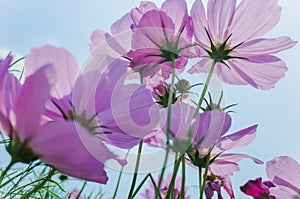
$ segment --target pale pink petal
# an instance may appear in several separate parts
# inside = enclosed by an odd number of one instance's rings
[[[208,58],[204,58],[199,61],[199,62],[192,66],[193,67],[188,70],[188,73],[192,74],[197,73],[202,73],[200,72],[207,73],[210,71],[210,70],[212,66],[212,62],[214,62],[210,59]]]
[[[64,174],[86,180],[93,181],[105,184],[107,182],[108,178],[104,169],[104,161],[109,158],[113,158],[113,156],[109,154],[105,154],[106,152],[105,147],[101,140],[90,134],[80,126],[75,126],[74,122],[71,121],[67,122],[62,121],[60,122],[51,122],[43,126],[39,131],[39,133],[32,138],[29,143],[35,153],[39,155],[42,160]],[[98,160],[94,153],[102,155],[101,160]],[[93,145],[95,150],[91,154],[90,149]],[[88,139],[82,139],[82,136],[90,138]],[[90,144],[89,148],[87,148],[87,144]],[[96,141],[97,147],[95,144]],[[79,135],[84,134],[86,135]]]
[[[256,84],[245,74],[240,70],[242,69],[234,69],[237,67],[230,67],[230,68],[222,64],[218,63],[217,62],[215,71],[216,70],[218,75],[220,79],[226,83],[238,85],[245,85],[249,82],[256,86]],[[229,65],[231,65],[231,62],[229,62]],[[248,80],[249,81],[247,82],[246,80]]]
[[[230,197],[230,199],[234,199],[234,197],[235,199],[234,194],[231,181],[229,177],[230,176],[225,175],[227,176],[223,176],[222,180],[222,184],[225,190],[228,194]]]
[[[90,37],[90,41],[89,45],[90,49],[91,52],[97,48],[98,46],[103,45],[106,39],[106,36],[104,35],[108,34],[104,31],[100,29],[97,29],[93,31]]]
[[[193,116],[195,112],[195,108],[192,106],[188,104],[182,103],[176,103],[171,106],[171,134],[172,138],[187,138],[188,134],[188,131],[193,121]],[[167,132],[167,122],[165,122],[165,124],[163,128],[163,132]],[[194,130],[190,138],[192,140],[195,135],[195,133],[196,129],[192,129]],[[167,107],[165,110],[167,115]]]
[[[277,23],[279,21],[281,12],[281,8],[278,4],[278,0],[260,0],[258,4],[256,0],[243,0],[236,9],[234,17],[232,23],[232,25],[229,32],[233,34],[231,38],[233,43],[231,44],[234,46],[242,42],[250,40],[255,39],[263,35],[273,28]]]
[[[155,3],[147,1],[141,1],[139,7],[135,8],[131,10],[131,15],[132,19],[136,25],[138,24],[143,15],[144,14],[149,11],[152,10],[158,10],[158,8],[155,4]]]
[[[124,32],[130,31],[131,33],[131,26],[133,22],[132,18],[131,17],[130,13],[126,13],[125,15],[120,18],[122,19],[119,19],[111,25],[111,31],[112,35],[116,35],[121,33]]]
[[[275,187],[271,187],[270,190],[270,195],[273,196],[274,196],[279,199],[298,199],[300,194],[295,191],[287,187],[283,186],[277,186]]]
[[[166,37],[165,35],[166,33],[168,40],[169,38],[169,42],[174,42],[175,44],[175,38],[173,38],[175,28],[174,23],[171,18],[161,11],[152,10],[144,14],[140,21],[136,30],[133,35],[132,42],[132,47],[135,49],[141,49],[158,48],[156,44],[162,45],[163,42],[165,46]]]
[[[218,157],[218,159],[222,159],[222,160],[234,162],[238,162],[243,159],[247,158],[252,160],[254,163],[259,164],[264,164],[262,163],[264,162],[259,159],[249,155],[243,154],[238,154],[236,153],[232,154],[229,153],[225,154],[220,154]]]
[[[242,54],[272,54],[277,53],[284,50],[288,49],[294,46],[297,42],[286,36],[283,36],[281,37],[269,39],[257,39],[249,41],[244,43],[238,48],[237,49],[238,52]]]
[[[221,112],[218,110],[211,110],[200,114],[196,117],[196,121],[193,126],[193,130],[197,132],[195,137],[194,140],[194,145],[196,145],[200,153],[202,152],[204,153],[208,152],[208,150],[212,148],[220,137],[227,132],[231,124],[231,118],[227,113]]]
[[[47,45],[41,47],[32,49],[30,53],[26,58],[25,62],[25,66],[26,74],[29,75],[33,74],[36,71],[43,66],[49,64],[53,65],[54,71],[57,78],[54,85],[51,91],[51,95],[54,97],[59,98],[65,97],[63,96],[70,94],[76,80],[79,68],[72,54],[62,48],[58,48],[51,46]]]
[[[208,15],[208,19],[209,31],[210,31],[213,38],[212,38],[215,43],[223,43],[223,42],[228,36],[228,28],[231,24],[235,9],[236,4],[236,0],[229,0],[231,1],[225,0],[212,0],[208,1],[208,9],[207,11]]]
[[[214,173],[216,175],[222,176],[229,175],[233,175],[233,173],[240,170],[240,169],[239,165],[235,162],[234,162],[223,160],[220,159],[213,162],[214,163],[209,166],[210,171]]]
[[[219,75],[221,79],[227,83],[234,84],[243,84],[247,83],[254,87],[259,89],[266,90],[273,88],[278,81],[285,76],[285,73],[287,70],[286,64],[278,58],[270,55],[242,55],[248,60],[239,60],[235,62],[229,62],[230,69],[226,68],[226,66],[222,66],[225,71],[218,71],[218,75]],[[233,77],[233,72],[237,72]],[[228,78],[230,73],[232,78]]]
[[[46,100],[50,97],[50,85],[54,83],[55,79],[53,68],[50,66],[44,66],[36,71],[33,75],[27,77],[24,84],[20,90],[13,108],[15,114],[16,122],[16,128],[19,137],[22,142],[26,139],[30,139],[35,133],[40,124],[41,116],[45,109],[45,104]]]
[[[185,0],[167,0],[162,4],[161,9],[161,10],[165,12],[173,21],[175,25],[175,31],[177,32],[181,32],[183,27],[182,25],[189,25],[189,22],[185,22],[186,17],[188,17],[187,9],[187,5]],[[190,32],[189,28],[187,31],[186,29],[184,35],[186,35],[186,32]]]
[[[267,167],[266,171],[269,178],[273,181],[275,177],[278,177],[288,182],[299,189],[300,189],[300,164],[290,157],[286,156],[281,156],[275,158],[267,163]]]
[[[216,142],[216,147],[220,149],[221,151],[225,151],[239,148],[247,145],[252,142],[256,135],[257,125],[255,125],[239,131],[233,134],[225,136],[218,140],[217,144]]]
[[[208,24],[205,13],[205,10],[203,5],[202,0],[196,0],[193,5],[191,11],[191,15],[192,21],[194,28],[194,32],[196,41],[201,45],[205,44],[209,44],[209,41],[207,35],[205,31],[205,26],[207,29]],[[209,46],[203,46],[202,47],[206,48]],[[207,42],[204,42],[205,41]]]
[[[153,102],[152,97],[151,91],[142,86],[134,84],[124,86],[121,81],[113,92],[111,103],[111,110],[115,121],[117,126],[124,132],[129,135],[133,137],[141,139],[148,134],[157,127],[160,120],[160,108],[157,104]]]

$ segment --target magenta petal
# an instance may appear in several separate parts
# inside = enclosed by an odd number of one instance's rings
[[[213,39],[215,42],[219,42],[222,43],[228,36],[228,28],[231,23],[234,13],[236,4],[236,0],[229,0],[231,1],[225,0],[212,0],[208,1],[208,12],[207,10],[208,16],[208,21],[209,29],[211,33],[214,37]],[[203,29],[206,26],[202,26]]]
[[[59,98],[65,97],[63,96],[70,94],[76,80],[79,68],[72,54],[62,48],[58,48],[47,45],[41,47],[32,49],[30,53],[26,58],[25,62],[25,66],[26,74],[29,75],[33,74],[36,71],[43,66],[49,64],[53,65],[54,71],[57,79],[50,94],[54,97]]]
[[[236,9],[235,13],[230,30],[233,34],[231,38],[233,42],[232,45],[234,46],[242,42],[257,38],[265,34],[276,25],[280,18],[281,8],[278,4],[278,0],[261,0],[258,4],[256,0],[243,0]]]
[[[244,43],[238,48],[238,52],[241,54],[258,54],[256,55],[263,54],[272,54],[277,53],[284,50],[288,49],[294,46],[297,42],[286,36],[283,36],[281,37],[269,39],[257,39],[249,41]]]
[[[216,147],[218,147],[221,151],[225,151],[239,148],[247,145],[252,142],[256,135],[257,125],[255,125],[239,131],[233,134],[223,137],[216,143]]]
[[[107,150],[102,141],[95,136],[91,135],[79,125],[76,127],[73,121],[67,122],[62,121],[60,122],[52,122],[45,125],[40,129],[38,134],[33,137],[29,143],[35,153],[39,155],[42,160],[64,174],[86,180],[93,181],[105,184],[107,182],[108,178],[104,169],[104,161],[109,158],[113,158],[112,154],[105,154]],[[103,156],[100,160],[95,154],[97,153]],[[91,153],[91,148],[93,148],[93,153]],[[83,139],[84,136],[88,139]]]
[[[281,156],[275,158],[267,163],[267,167],[266,171],[269,178],[274,182],[274,178],[278,177],[288,182],[294,186],[295,187],[297,187],[297,190],[294,189],[295,191],[300,192],[300,164],[290,157],[286,156]],[[293,187],[289,187],[292,188],[293,190]]]
[[[21,141],[31,138],[35,133],[40,124],[41,116],[45,109],[45,101],[49,98],[50,86],[55,81],[54,77],[54,73],[51,66],[44,66],[36,71],[33,75],[27,77],[24,84],[20,90],[13,108],[14,110],[16,121],[16,128],[19,137]]]

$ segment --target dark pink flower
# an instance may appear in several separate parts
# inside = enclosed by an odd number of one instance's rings
[[[163,77],[167,78],[170,74],[172,70],[172,58],[176,63],[176,69],[183,69],[187,62],[187,58],[195,56],[191,51],[191,42],[193,30],[189,16],[187,12],[187,6],[185,0],[167,0],[162,5],[161,9],[158,9],[152,2],[142,2],[140,7],[132,10],[131,15],[134,22],[133,28],[132,51],[128,53],[128,57],[131,58],[131,62],[130,66],[135,71],[141,72],[144,77],[150,76],[151,77],[160,71],[162,71]]]
[[[230,84],[242,85],[249,84],[256,88],[266,90],[274,87],[275,83],[279,81],[284,76],[287,69],[286,64],[281,60],[273,55],[274,54],[294,46],[296,42],[285,36],[277,38],[269,39],[259,38],[270,30],[276,25],[280,18],[281,8],[278,4],[277,0],[263,0],[258,3],[254,0],[243,0],[236,9],[236,0],[227,1],[225,0],[208,0],[206,16],[202,0],[196,0],[191,11],[191,15],[195,33],[196,42],[200,45],[199,54],[204,58],[189,70],[190,73],[209,72],[213,62],[217,64],[214,70],[223,81]]]
[[[270,195],[275,196],[275,198],[282,199],[296,199],[300,198],[300,164],[292,158],[287,156],[279,156],[268,162],[267,161],[267,166],[266,170],[268,178],[270,179],[275,186],[270,188]]]
[[[269,190],[271,187],[275,187],[273,183],[269,181],[266,181],[262,182],[262,178],[261,177],[254,180],[250,180],[244,185],[240,187],[241,191],[245,193],[247,195],[251,196],[255,199],[270,199],[270,194]]]

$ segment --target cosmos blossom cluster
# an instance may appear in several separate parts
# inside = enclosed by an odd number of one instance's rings
[[[218,93],[219,99],[213,99],[209,91],[209,86],[213,74],[217,75],[219,80],[227,84],[240,85],[251,85],[254,89],[267,90],[272,89],[280,79],[284,77],[287,70],[286,64],[274,54],[292,47],[297,43],[287,36],[275,38],[261,38],[274,27],[280,19],[281,9],[276,0],[261,0],[259,4],[254,0],[244,0],[237,6],[235,0],[209,0],[206,7],[201,0],[196,0],[189,11],[185,0],[166,0],[160,7],[152,2],[145,1],[112,24],[110,33],[97,29],[91,34],[89,59],[80,69],[72,54],[62,48],[47,45],[33,48],[25,59],[25,77],[22,82],[11,72],[14,65],[12,54],[0,61],[0,122],[1,132],[6,138],[5,146],[12,160],[0,176],[0,188],[4,187],[8,184],[6,179],[10,169],[17,163],[31,164],[38,161],[39,167],[50,167],[47,175],[24,194],[25,198],[34,197],[58,173],[88,181],[106,184],[108,180],[105,165],[108,160],[113,160],[122,167],[128,163],[127,159],[114,152],[113,148],[128,149],[138,146],[138,151],[129,192],[127,198],[203,198],[224,197],[235,198],[230,178],[235,172],[240,170],[239,161],[246,158],[250,159],[257,164],[264,164],[261,160],[246,154],[235,153],[230,151],[250,144],[255,138],[258,125],[250,125],[236,132],[229,133],[232,120],[230,114],[232,105],[224,105],[222,99],[223,93]],[[300,165],[290,157],[282,156],[267,162],[266,172],[269,180],[265,181],[259,178],[248,182],[239,188],[246,194],[256,199],[283,199],[300,198]],[[138,182],[137,176],[144,143],[151,147],[162,148],[165,154],[158,177],[152,177],[150,170],[144,181]],[[195,197],[188,193],[189,187],[185,187],[185,166],[190,167],[199,172],[199,195]],[[198,77],[197,74],[207,74],[206,81],[192,84],[191,80],[179,77],[186,72]],[[166,174],[167,162],[171,157],[175,159],[172,173]],[[80,191],[67,194],[67,198],[83,198]],[[144,182],[150,183],[147,189],[138,193]],[[124,198],[115,193],[114,198]],[[182,171],[181,177],[178,173],[180,167]]]

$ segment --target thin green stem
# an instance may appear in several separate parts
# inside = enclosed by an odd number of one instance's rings
[[[182,161],[182,177],[181,186],[180,199],[184,199],[185,193],[185,159],[183,156]]]
[[[116,186],[113,197],[112,198],[112,199],[116,199],[115,198],[117,194],[121,179],[121,178],[123,171],[123,170],[125,166],[122,166],[119,174]],[[125,156],[125,158],[126,160],[129,154],[130,150],[128,150]]]
[[[184,159],[184,154],[182,154],[179,158],[179,159],[176,163],[174,168],[172,177],[169,188],[168,189],[167,196],[166,194],[166,199],[168,199],[173,198],[174,194],[174,190],[176,178],[180,164],[182,160],[183,157]]]
[[[213,62],[209,72],[202,92],[198,103],[197,106],[196,111],[195,109],[194,118],[197,115],[200,109],[205,96],[210,82],[211,80],[212,75],[216,64],[216,62]]]
[[[41,182],[39,184],[35,185],[33,189],[27,193],[23,195],[22,195],[21,199],[25,199],[30,198],[30,196],[36,193],[39,189],[43,188],[46,183],[51,180],[52,176],[55,174],[56,170],[52,168],[49,172],[47,176],[42,179],[41,178]]]
[[[202,188],[202,167],[200,166],[198,166],[198,171],[199,185],[199,194],[201,198],[201,194],[202,190],[201,192]]]
[[[209,153],[205,164],[205,170],[203,178],[202,187],[200,194],[200,199],[203,199],[203,195],[205,187],[206,179],[207,179],[208,169],[209,164],[210,160],[210,155]]]
[[[136,196],[136,195],[144,184],[146,182],[147,178],[151,178],[150,179],[155,189],[156,190],[157,190],[157,186],[154,179],[151,174],[152,173],[148,173],[141,182],[133,194],[132,198]],[[159,197],[160,199],[162,198],[159,192]]]
[[[167,139],[166,143],[167,147],[166,148],[166,152],[164,160],[163,165],[160,176],[158,186],[158,190],[159,190],[161,185],[165,170],[168,159],[170,148],[170,144],[171,126],[171,107],[173,98],[174,90],[175,72],[176,66],[175,59],[173,54],[171,54],[172,68],[171,82],[170,87],[170,91],[168,99],[168,103],[167,122]],[[158,198],[157,194],[156,197],[157,198]]]
[[[14,164],[15,162],[11,160],[9,164],[6,168],[1,174],[0,179],[0,188],[2,183],[2,182],[7,173]]]
[[[134,173],[134,174],[130,190],[128,197],[128,199],[132,199],[132,195],[134,190],[137,178],[139,166],[140,165],[141,151],[142,153],[143,140],[141,140],[139,144],[138,152],[137,157]]]

